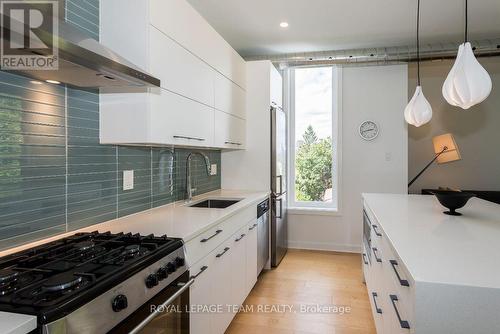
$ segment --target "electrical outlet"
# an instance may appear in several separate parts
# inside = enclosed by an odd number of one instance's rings
[[[124,170],[123,173],[123,190],[132,190],[134,187],[134,170]]]
[[[390,152],[386,152],[385,155],[385,160],[386,162],[390,162],[392,159],[392,153]]]
[[[217,175],[217,164],[212,164],[211,166],[210,175],[213,176]]]

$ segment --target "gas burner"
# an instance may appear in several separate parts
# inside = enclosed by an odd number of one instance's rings
[[[74,287],[81,283],[84,279],[80,276],[76,276],[73,272],[66,272],[51,277],[44,282],[42,286],[43,290],[51,292],[63,291]]]
[[[139,253],[140,251],[140,246],[137,244],[132,244],[134,245],[129,245],[124,248],[123,254],[127,256],[128,257],[133,257]]]
[[[83,252],[94,248],[95,247],[95,243],[91,240],[87,240],[89,241],[84,241],[74,244],[73,247]]]
[[[6,284],[14,280],[18,277],[19,273],[19,272],[9,269],[3,269],[1,270],[0,271],[0,284]]]

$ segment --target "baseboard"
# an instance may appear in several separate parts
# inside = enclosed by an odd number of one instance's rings
[[[320,250],[325,251],[332,251],[354,253],[361,253],[361,246],[359,245],[339,244],[335,243],[323,242],[316,242],[296,241],[292,241],[288,240],[288,247],[292,249]]]

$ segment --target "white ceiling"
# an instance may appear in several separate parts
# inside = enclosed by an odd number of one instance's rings
[[[415,31],[416,0],[187,0],[242,56],[274,55],[288,53],[334,50],[357,48],[414,45]],[[463,38],[464,0],[421,0],[421,43],[434,43],[455,41]],[[500,37],[500,0],[469,0],[469,35],[471,40],[479,40]],[[285,29],[279,27],[280,21],[288,21],[289,27]]]

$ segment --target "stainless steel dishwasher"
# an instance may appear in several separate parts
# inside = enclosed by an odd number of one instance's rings
[[[270,219],[269,214],[269,199],[266,200],[258,204],[257,209],[257,236],[258,240],[257,253],[258,254],[257,259],[258,273],[260,273],[265,266],[269,258],[269,223]]]

